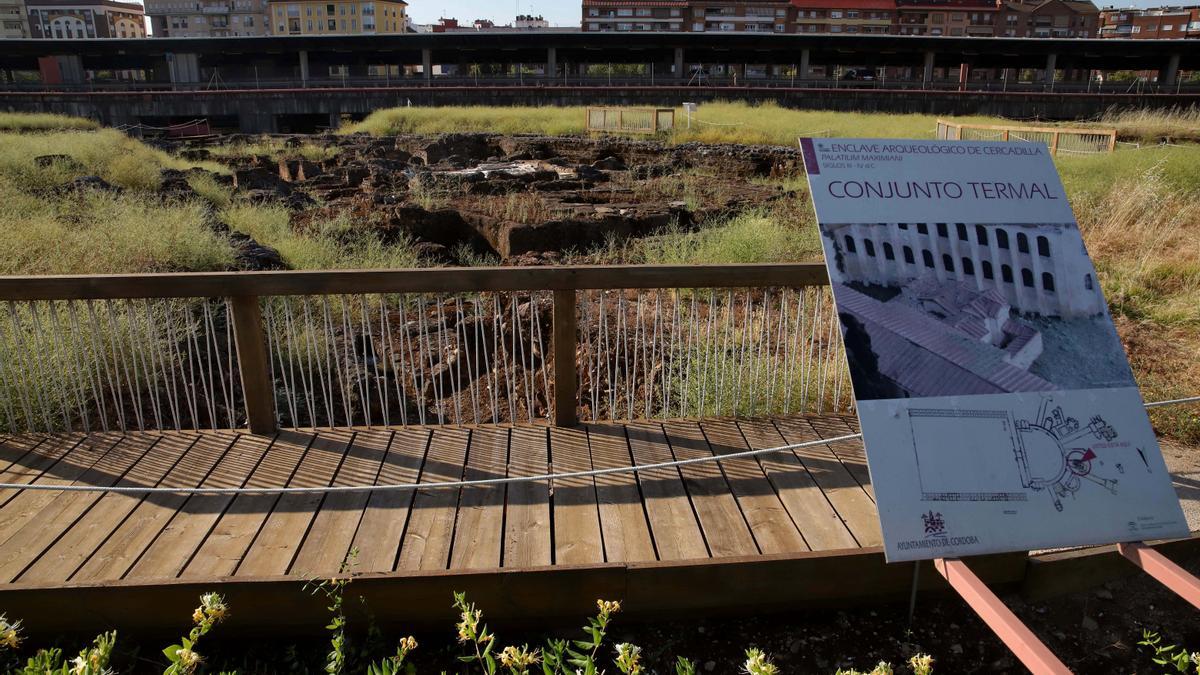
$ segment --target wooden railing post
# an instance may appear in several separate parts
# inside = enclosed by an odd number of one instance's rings
[[[1050,149],[1050,153],[1052,156],[1056,156],[1058,149],[1059,144],[1060,132],[1055,131],[1052,135],[1052,140]]]
[[[577,423],[577,366],[576,361],[577,343],[576,290],[555,290],[553,296],[553,324],[552,331],[554,362],[554,424],[560,427],[571,427]]]
[[[277,429],[274,405],[274,385],[271,378],[260,306],[258,296],[233,296],[231,300],[235,339],[240,373],[247,414],[249,430],[254,434],[273,434]]]

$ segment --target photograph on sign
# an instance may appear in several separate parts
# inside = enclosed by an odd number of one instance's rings
[[[864,139],[803,139],[801,143],[839,318],[889,561],[1183,536],[1189,533],[1126,357],[1055,167],[1044,146],[1028,144]]]

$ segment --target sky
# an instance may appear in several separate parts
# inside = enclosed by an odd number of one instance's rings
[[[460,22],[468,24],[476,19],[489,19],[500,25],[511,24],[517,14],[543,15],[552,25],[579,26],[581,14],[581,3],[576,0],[409,0],[408,12],[416,24],[435,23],[440,17],[455,18]]]

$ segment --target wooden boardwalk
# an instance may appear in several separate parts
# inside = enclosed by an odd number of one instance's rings
[[[9,490],[0,495],[0,584],[23,585],[290,575],[312,578],[335,574],[353,549],[355,572],[402,572],[425,570],[483,570],[613,562],[675,561],[856,548],[879,544],[878,523],[859,443],[844,443],[758,457],[631,474],[479,487],[338,494],[195,496]],[[0,444],[1,481],[83,485],[252,487],[396,484],[529,475],[671,461],[844,435],[855,431],[853,418],[830,417],[750,421],[717,421],[586,425],[576,429],[537,427],[449,427],[282,432],[274,439],[224,432],[10,438]]]
[[[14,616],[68,628],[81,603],[99,611],[160,621],[147,607],[186,613],[197,592],[218,587],[235,596],[234,607],[269,602],[298,618],[320,612],[319,602],[298,590],[303,581],[335,575],[349,556],[358,584],[384,605],[393,594],[419,606],[445,608],[451,590],[466,589],[497,604],[502,615],[584,614],[595,597],[625,598],[632,606],[717,606],[904,591],[912,569],[884,568],[873,495],[860,441],[845,441],[788,452],[632,474],[478,487],[335,494],[203,496],[0,490],[0,603]],[[858,431],[853,417],[796,417],[774,419],[681,421],[585,425],[570,429],[543,427],[444,427],[287,431],[270,438],[230,432],[183,432],[12,437],[0,441],[0,482],[75,485],[256,487],[396,484],[539,474],[653,463],[843,436]]]

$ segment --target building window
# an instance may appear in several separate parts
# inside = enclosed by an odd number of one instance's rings
[[[948,229],[946,223],[938,223],[936,224],[938,236],[948,238]]]
[[[908,230],[908,224],[906,223],[898,223],[898,225],[899,229],[904,230]]]
[[[915,264],[915,260],[914,255],[912,249],[908,246],[903,246],[903,255],[906,263],[910,265]]]
[[[1002,267],[1002,278],[1003,282],[1012,284],[1014,281],[1012,270],[1010,266],[1005,263]]]
[[[1023,285],[1027,287],[1034,288],[1034,279],[1032,271],[1027,268],[1021,268]]]
[[[884,256],[886,260],[892,261],[895,260],[894,249],[890,243],[885,242],[883,245]]]
[[[876,257],[875,249],[872,240],[868,239],[864,239],[864,246],[866,253],[869,257]]]
[[[1050,244],[1047,237],[1038,235],[1037,239],[1038,251],[1040,256],[1046,257],[1050,257]]]
[[[974,275],[974,270],[973,263],[971,259],[963,256],[962,261],[962,270],[965,275]]]
[[[328,19],[327,22],[327,29],[332,30],[336,30],[336,19]]]
[[[956,226],[958,238],[963,241],[968,241],[967,228],[965,224],[961,223],[957,223]]]
[[[851,236],[847,235],[844,237],[847,253],[856,253],[856,248],[854,240]]]
[[[919,223],[917,226],[917,230],[918,234],[924,235],[928,235],[928,230],[927,225],[923,223]]]
[[[977,242],[981,245],[986,246],[988,245],[988,239],[987,230],[981,225],[976,225],[975,229],[976,229]]]
[[[993,268],[989,261],[984,260],[981,264],[982,274],[985,279],[990,280],[994,280]]]
[[[1017,238],[1018,249],[1019,253],[1026,253],[1026,254],[1030,252],[1028,237],[1023,233],[1018,233]]]
[[[954,262],[952,257],[948,254],[943,254],[943,263],[944,269],[948,272],[954,273]]]
[[[1042,283],[1043,289],[1049,292],[1054,292],[1055,288],[1054,279],[1052,274],[1048,272],[1044,272],[1042,275]]]
[[[998,247],[1004,249],[1009,249],[1009,241],[1007,233],[1005,230],[997,230],[996,236]]]
[[[924,248],[922,252],[924,265],[928,268],[934,268],[935,266],[933,256],[931,252]]]

